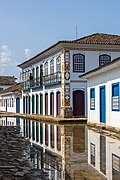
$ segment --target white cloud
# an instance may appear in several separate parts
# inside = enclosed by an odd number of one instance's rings
[[[12,56],[12,52],[8,47],[7,45],[2,45],[0,48],[0,64],[3,65],[8,65],[11,61]]]
[[[27,49],[24,50],[26,60],[27,59],[29,59],[31,55],[31,50],[27,48]]]

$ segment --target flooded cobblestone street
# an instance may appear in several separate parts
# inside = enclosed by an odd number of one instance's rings
[[[21,137],[19,130],[19,128],[12,126],[0,126],[0,180],[24,180],[31,179],[29,180],[45,179],[49,179],[48,176],[49,175],[41,170],[34,169],[32,162],[31,163],[28,159],[30,154],[30,142]]]
[[[120,143],[119,134],[117,135],[113,132],[109,133],[108,131],[96,129],[93,127],[86,126],[85,124],[61,124],[63,125],[56,124],[44,123],[29,119],[24,119],[12,117],[1,117],[0,120],[0,180],[54,180],[120,180]]]

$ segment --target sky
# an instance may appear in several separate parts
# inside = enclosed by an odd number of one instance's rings
[[[6,75],[15,76],[19,79],[21,69],[17,67],[17,65],[34,56],[55,43],[60,40],[72,40],[76,39],[76,26],[77,28],[77,39],[94,33],[104,33],[120,35],[120,9],[119,11],[120,4],[120,0],[0,0],[0,75]]]

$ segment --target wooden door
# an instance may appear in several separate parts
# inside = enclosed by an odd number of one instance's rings
[[[78,91],[74,91],[73,94],[73,116],[77,117],[84,116],[85,115],[84,110],[85,112],[84,108],[85,110],[84,104],[85,104],[84,100],[85,101],[84,95],[84,91],[80,90],[76,90]]]
[[[60,113],[61,105],[60,92],[57,92],[57,114],[59,117]]]
[[[50,113],[53,117],[54,115],[54,93],[51,93],[50,96]]]
[[[48,94],[46,92],[45,97],[45,114],[48,115]]]
[[[43,96],[44,95],[40,94],[40,114],[43,114]]]
[[[38,112],[39,103],[38,94],[36,94],[36,114],[38,114],[39,110]]]
[[[16,99],[16,113],[20,113],[20,98],[18,96]]]
[[[106,123],[106,108],[105,95],[105,86],[101,86],[100,89],[100,122],[105,123]]]

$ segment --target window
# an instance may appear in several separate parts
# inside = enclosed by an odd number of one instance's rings
[[[39,67],[37,65],[36,70],[36,79],[38,79],[39,75]]]
[[[9,107],[11,107],[11,99],[9,99]]]
[[[73,57],[73,72],[85,72],[85,55],[81,54],[74,54]]]
[[[14,107],[14,99],[12,97],[12,107]]]
[[[111,61],[111,56],[110,55],[102,54],[104,55],[100,55],[99,58],[99,66],[105,65],[106,64]]]
[[[51,60],[50,63],[50,74],[53,74],[54,72],[54,60]]]
[[[95,88],[91,88],[90,91],[90,108],[91,110],[95,110]]]
[[[112,179],[119,179],[120,175],[120,157],[114,154],[112,154]]]
[[[45,71],[44,74],[44,75],[48,75],[48,62],[46,62],[44,66]]]
[[[90,160],[92,165],[95,166],[95,145],[92,143],[90,143]]]
[[[112,110],[115,111],[119,111],[119,83],[116,83],[112,84]]]
[[[59,55],[56,59],[56,72],[61,72],[61,57]]]
[[[35,69],[33,67],[32,72],[33,80],[35,77]]]

